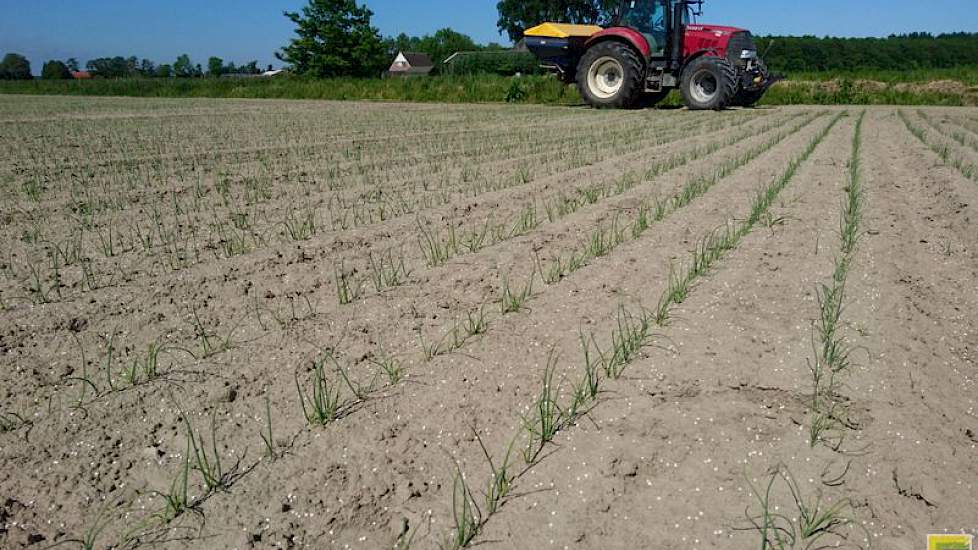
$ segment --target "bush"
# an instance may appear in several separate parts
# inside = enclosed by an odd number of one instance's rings
[[[530,52],[500,51],[482,51],[480,52],[461,52],[445,65],[443,73],[453,75],[494,74],[508,76],[519,74],[542,74],[542,70],[537,59]]]
[[[513,78],[511,82],[505,98],[506,103],[512,103],[523,102],[527,98],[528,93],[520,78]]]

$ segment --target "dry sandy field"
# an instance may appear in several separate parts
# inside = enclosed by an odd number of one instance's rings
[[[580,108],[7,96],[0,106],[0,548],[348,548],[639,549],[925,548],[928,533],[976,534],[978,514],[978,109],[773,107],[701,113],[674,110],[603,112]]]

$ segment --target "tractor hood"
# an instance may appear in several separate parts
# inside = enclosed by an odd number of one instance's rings
[[[739,32],[746,32],[746,29],[734,27],[718,25],[700,24],[691,24],[686,26],[686,32],[687,36],[693,33],[700,33],[713,34],[728,35]]]
[[[754,49],[753,42],[748,31],[740,28],[726,26],[702,24],[691,24],[686,27],[684,38],[684,56],[689,57],[703,51],[713,51],[723,57],[733,56],[732,61],[741,54],[741,50]],[[731,47],[737,51],[730,50]]]

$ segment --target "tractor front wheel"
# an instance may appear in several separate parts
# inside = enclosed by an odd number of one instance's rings
[[[685,105],[691,110],[720,110],[726,108],[734,100],[737,90],[736,70],[726,59],[717,57],[705,57],[696,58],[683,70],[681,82],[681,92]]]
[[[583,56],[578,66],[577,81],[579,91],[585,102],[596,108],[634,108],[639,105],[643,89],[643,64],[638,54],[627,45],[617,42],[601,42],[591,47]]]

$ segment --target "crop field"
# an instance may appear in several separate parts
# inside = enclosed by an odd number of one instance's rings
[[[573,107],[306,102],[302,101],[4,96],[0,112],[0,548],[559,548],[632,549],[924,548],[927,533],[977,533],[978,466],[978,108],[788,107],[699,113],[676,109],[606,112]]]

